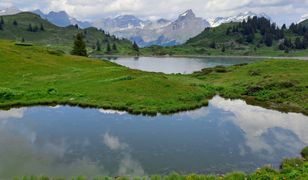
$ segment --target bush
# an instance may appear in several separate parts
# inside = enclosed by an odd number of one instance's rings
[[[308,146],[306,147],[301,151],[301,155],[304,159],[308,160]]]
[[[240,172],[232,172],[234,173],[230,173],[226,174],[225,178],[223,179],[228,180],[245,180],[246,179],[246,175],[244,173]]]
[[[253,70],[250,70],[249,73],[250,76],[257,76],[261,75],[261,70],[257,69]]]
[[[10,100],[14,99],[18,96],[22,94],[21,93],[17,91],[6,88],[0,88],[0,100]]]
[[[293,158],[289,159],[285,159],[281,162],[280,166],[280,169],[287,169],[292,168],[290,169],[296,168],[303,165],[304,161],[300,158]]]

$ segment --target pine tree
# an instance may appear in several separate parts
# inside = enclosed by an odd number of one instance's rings
[[[3,30],[3,26],[0,22],[0,30]]]
[[[17,26],[18,24],[16,20],[14,20],[13,23],[14,26]]]
[[[107,44],[107,49],[106,50],[107,54],[110,54],[111,52],[111,47],[109,41]]]
[[[133,48],[139,55],[139,47],[135,41],[133,44]]]
[[[226,51],[225,46],[224,44],[221,50],[223,53]]]
[[[101,51],[101,45],[99,40],[97,40],[96,45],[96,49],[97,51]]]
[[[21,42],[24,43],[25,41],[24,37],[23,39],[22,37]]]
[[[269,47],[272,46],[273,42],[273,38],[271,33],[265,33],[264,37],[264,41],[265,45]]]
[[[115,43],[113,43],[112,48],[113,51],[117,51],[117,47]]]
[[[73,49],[71,53],[73,55],[83,56],[87,56],[87,52],[85,43],[83,39],[83,35],[80,33],[78,33],[75,38],[74,45]]]
[[[40,31],[45,31],[45,29],[42,23],[40,25]]]
[[[295,48],[298,49],[303,49],[303,46],[300,38],[298,36],[295,40],[295,44],[294,42],[295,46]]]
[[[33,29],[31,24],[29,24],[27,31],[32,32],[33,32]]]
[[[209,46],[211,48],[215,49],[216,47],[216,43],[213,41],[212,41]]]
[[[4,25],[4,23],[5,25],[4,20],[2,16],[0,19],[0,24]]]
[[[39,29],[37,25],[35,25],[33,29],[33,32],[38,32]]]

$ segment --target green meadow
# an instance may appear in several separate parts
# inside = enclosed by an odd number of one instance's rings
[[[168,113],[197,108],[207,104],[209,99],[218,94],[224,97],[244,99],[251,104],[255,104],[265,107],[284,111],[301,112],[308,115],[308,62],[297,60],[274,60],[260,61],[253,64],[211,68],[189,75],[155,73],[132,70],[106,61],[82,57],[66,55],[59,51],[35,45],[16,44],[12,41],[0,40],[0,107],[5,108],[20,106],[63,104],[77,106],[124,110],[137,114],[143,113],[153,115],[157,113]]]

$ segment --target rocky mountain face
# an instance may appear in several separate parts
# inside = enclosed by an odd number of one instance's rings
[[[160,19],[156,21],[142,20],[134,16],[130,15],[123,16],[119,16],[115,18],[109,18],[98,21],[93,23],[93,26],[106,30],[110,33],[120,37],[129,39],[136,42],[141,47],[153,45],[169,46],[174,45],[181,44],[190,38],[195,36],[203,31],[207,27],[210,25],[207,21],[201,18],[195,16],[192,10],[188,10],[180,15],[176,20],[172,21],[165,19]]]
[[[65,27],[71,25],[77,25],[82,28],[87,28],[92,26],[91,23],[87,22],[78,21],[78,20],[68,15],[65,11],[61,11],[57,12],[52,11],[47,14],[45,14],[41,11],[40,10],[31,11],[40,16],[44,19],[45,19],[54,24],[60,27]]]

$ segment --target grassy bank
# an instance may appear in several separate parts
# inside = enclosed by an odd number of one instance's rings
[[[308,61],[290,60],[268,60],[246,65],[240,65],[232,66],[227,68],[223,67],[209,68],[193,74],[193,76],[206,83],[205,87],[213,86],[216,90],[217,93],[226,98],[236,99],[235,98],[245,99],[248,103],[273,109],[277,109],[286,112],[294,111],[295,112],[301,112],[307,115],[308,113]]]
[[[21,46],[9,41],[0,41],[0,108],[7,108],[18,106],[64,104],[111,109],[125,110],[134,113],[156,114],[157,112],[164,113],[170,113],[183,110],[193,109],[207,104],[209,98],[216,94],[229,98],[242,98],[253,104],[258,104],[262,106],[281,110],[308,113],[308,61],[278,60],[264,61],[243,66],[233,66],[228,68],[220,67],[204,70],[191,75],[167,75],[160,73],[152,73],[133,70],[105,61],[65,55],[56,51],[37,46]]]
[[[149,73],[130,69],[105,61],[65,55],[37,46],[16,46],[13,42],[1,41],[0,46],[0,106],[4,108],[14,106],[22,106],[44,104],[65,104],[125,110],[134,113],[142,113],[155,114],[156,112],[169,113],[180,110],[191,109],[207,104],[207,97],[212,96],[208,92],[201,87],[193,86],[191,84],[201,82],[196,78],[155,73]]]
[[[306,180],[308,177],[308,146],[302,150],[301,155],[302,153],[302,158],[297,158],[285,159],[281,162],[280,169],[276,170],[268,166],[263,167],[250,174],[246,174],[241,172],[234,172],[219,176],[215,175],[205,175],[197,174],[181,175],[176,173],[172,173],[169,175],[164,176],[156,175],[151,176],[147,177],[107,177],[93,178],[93,180],[136,180],[223,180],[221,179],[228,180],[274,180],[278,179],[285,180]],[[66,180],[66,178],[60,178],[38,177],[33,176],[31,177],[23,177],[19,178],[19,177],[14,178],[14,180]],[[86,180],[89,178],[81,177],[71,178],[73,180]]]

